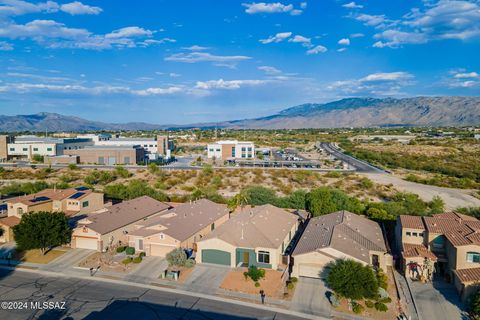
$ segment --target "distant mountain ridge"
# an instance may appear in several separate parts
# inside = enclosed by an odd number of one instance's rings
[[[139,122],[133,122],[120,124],[92,121],[77,117],[45,112],[31,115],[0,116],[0,131],[5,132],[36,131],[93,131],[106,130],[117,131],[154,130],[188,128],[210,128],[217,127],[221,128],[282,129],[317,128],[366,127],[411,126],[459,126],[480,125],[480,97],[419,97],[398,99],[394,98],[348,98],[326,103],[308,103],[288,108],[269,116],[252,119],[235,120],[217,123],[202,123],[187,125],[162,125]]]

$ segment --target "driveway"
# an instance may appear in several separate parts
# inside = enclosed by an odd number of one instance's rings
[[[59,257],[48,264],[41,266],[40,269],[43,270],[55,272],[65,272],[72,268],[77,266],[84,259],[95,252],[95,250],[85,249],[70,249],[64,254]]]
[[[225,266],[221,266],[210,264],[197,264],[192,272],[184,284],[185,290],[192,291],[209,294],[215,294],[226,276],[231,269],[231,268]]]
[[[327,289],[323,281],[324,280],[311,278],[299,277],[291,304],[291,310],[314,315],[326,317],[331,317],[331,308],[326,296]]]
[[[460,300],[459,296],[453,285],[447,283],[442,280],[435,280],[433,284],[431,283],[423,284],[419,282],[409,282],[413,297],[416,304],[420,320],[433,319],[439,320],[462,319],[469,319],[466,313],[462,311],[463,305]]]
[[[163,270],[164,270],[168,267],[168,263],[165,258],[161,257],[147,256],[149,257],[144,257],[142,262],[138,265],[137,265],[133,271],[124,277],[124,280],[140,283],[150,284],[154,279],[158,279]]]

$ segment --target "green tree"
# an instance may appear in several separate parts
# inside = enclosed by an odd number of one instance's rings
[[[327,277],[327,284],[336,294],[344,298],[355,300],[359,300],[367,298],[374,298],[377,294],[379,286],[374,270],[369,266],[365,266],[360,263],[353,260],[338,260],[330,264],[330,270]]]
[[[438,196],[434,196],[432,200],[432,201],[429,202],[430,212],[432,214],[438,214],[444,212],[445,203],[444,202],[442,198]]]
[[[253,186],[243,189],[242,191],[250,200],[249,204],[254,205],[259,205],[270,204],[274,205],[277,204],[278,199],[274,190],[261,186]]]
[[[33,154],[32,157],[32,159],[34,162],[43,163],[44,159],[44,157],[42,155],[38,154]]]
[[[45,254],[49,248],[69,243],[71,239],[71,230],[68,224],[68,220],[63,212],[49,212],[42,211],[24,214],[19,224],[13,227],[14,237],[18,247],[21,250],[40,249],[43,254]]]
[[[366,215],[367,213],[368,218],[375,221],[380,222],[395,221],[396,217],[393,215],[389,214],[386,210],[378,208],[372,207],[368,209]]]
[[[118,166],[116,167],[115,168],[115,173],[122,178],[127,178],[131,176],[131,173],[126,169],[122,166]]]
[[[170,252],[166,255],[166,259],[170,266],[174,266],[179,267],[185,266],[187,260],[187,256],[183,248],[176,248]]]
[[[476,320],[480,319],[480,289],[475,292],[475,293],[472,297],[469,307],[469,311],[471,318]]]
[[[315,189],[306,195],[305,205],[307,210],[311,212],[313,216],[317,216],[327,214],[341,210],[347,210],[356,213],[362,213],[364,210],[364,206],[358,199],[350,197],[340,190],[327,187],[321,187],[316,189]]]

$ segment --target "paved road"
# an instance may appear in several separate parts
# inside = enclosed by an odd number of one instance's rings
[[[34,310],[30,309],[16,310],[0,310],[0,319],[14,320],[19,319],[43,319],[47,320],[66,319],[114,319],[118,320],[127,319],[164,319],[243,320],[256,319],[297,320],[304,319],[293,315],[255,307],[241,303],[231,303],[219,300],[212,300],[200,297],[179,294],[165,291],[126,285],[73,278],[44,276],[34,273],[19,271],[12,272],[0,268],[0,300],[10,302],[66,302],[64,310],[57,309],[51,310]]]
[[[369,173],[385,173],[385,171],[378,168],[366,162],[362,161],[350,156],[343,153],[336,147],[333,144],[325,142],[321,142],[320,147],[330,154],[356,168],[356,172]]]
[[[331,316],[331,308],[329,303],[325,294],[327,290],[322,279],[318,279],[299,277],[291,305],[292,310],[304,313],[328,317]]]

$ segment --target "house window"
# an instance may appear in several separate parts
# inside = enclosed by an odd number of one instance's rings
[[[241,149],[242,152],[245,152],[246,150],[245,146],[244,148],[243,146]]]
[[[474,252],[467,252],[467,262],[478,263],[480,263],[480,253]]]
[[[419,235],[415,232],[414,231],[413,236],[417,237]]]
[[[15,148],[10,148],[10,151],[15,151]]]
[[[411,232],[406,232],[407,237],[408,236],[411,236]]]
[[[82,207],[84,208],[89,206],[89,201],[85,201],[82,203]]]
[[[23,208],[19,208],[17,209],[17,213],[19,216],[23,215],[24,211],[23,212]]]
[[[163,240],[164,238],[164,234],[160,234],[160,239]]]
[[[266,251],[259,251],[258,254],[258,262],[263,263],[269,264],[270,262],[270,253]]]
[[[220,152],[222,150],[218,148],[217,147],[216,152]]]
[[[210,152],[214,152],[214,149],[212,148],[209,149]]]
[[[38,151],[38,148],[33,148],[33,151]]]
[[[23,151],[28,151],[28,148],[23,148]]]
[[[248,151],[252,152],[250,151],[252,151],[252,147],[248,147]]]
[[[420,235],[418,236],[423,237],[424,236],[423,232],[418,234]]]
[[[215,228],[215,223],[212,223],[211,226],[211,230],[212,232]]]
[[[231,150],[231,155],[232,157],[236,157],[236,151],[235,147],[232,147]]]
[[[52,149],[53,148],[49,147],[48,146],[47,151],[52,151]]]
[[[149,145],[149,147],[153,147],[153,145]]]

